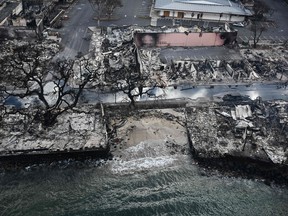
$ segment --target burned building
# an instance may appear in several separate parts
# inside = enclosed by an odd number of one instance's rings
[[[188,128],[190,132],[193,145],[198,156],[205,158],[212,158],[223,157],[226,155],[245,157],[278,164],[288,164],[287,153],[287,133],[288,135],[287,124],[288,118],[287,114],[288,110],[287,101],[278,100],[276,101],[263,101],[259,98],[252,100],[246,98],[230,101],[227,96],[222,102],[216,103],[205,103],[200,106],[191,104],[187,109],[188,115]]]
[[[12,34],[17,34],[18,32],[22,32],[22,34],[26,34],[29,31],[34,33],[34,37],[42,37],[42,33],[45,27],[46,26],[61,27],[61,17],[65,10],[56,7],[59,1],[57,0],[52,1],[44,0],[14,0],[10,1],[6,0],[0,0],[0,26],[3,31],[8,31],[15,32]],[[13,37],[10,33],[10,37],[4,37],[7,38]]]
[[[181,27],[173,28],[168,28],[164,27],[160,28],[143,28],[136,26],[129,27],[110,27],[105,31],[97,31],[92,38],[91,51],[95,57],[95,61],[101,62],[104,68],[110,68],[119,69],[124,65],[135,64],[143,74],[150,74],[149,77],[153,80],[153,84],[158,86],[189,85],[209,85],[225,83],[226,84],[250,84],[256,82],[277,82],[284,83],[288,81],[287,67],[287,53],[283,47],[271,47],[263,50],[253,51],[246,49],[231,49],[231,43],[235,42],[237,33],[227,27],[223,28],[202,29],[196,26],[192,28],[185,28]],[[229,46],[222,46],[227,42]]]
[[[227,24],[224,27],[206,28],[195,26],[191,28],[177,27],[179,28],[154,28],[136,29],[134,35],[134,39],[135,43],[138,48],[147,47],[186,47],[209,46],[219,46],[231,44],[235,43],[237,36],[237,31],[231,30]]]

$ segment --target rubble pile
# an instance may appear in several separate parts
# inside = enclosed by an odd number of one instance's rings
[[[96,29],[91,29],[93,32],[91,40],[90,49],[89,47],[90,52],[93,52],[95,56],[94,56],[97,60],[97,57],[101,56],[107,52],[112,52],[116,48],[121,48],[122,46],[123,45],[133,41],[133,30],[131,27],[121,28],[116,27],[112,28],[113,27],[107,27],[106,32],[104,29],[94,28]]]
[[[216,158],[228,155],[251,158],[263,161],[272,162],[276,164],[284,164],[288,165],[288,114],[288,101],[262,101],[260,97],[255,100],[229,101],[224,99],[224,102],[214,103],[208,103],[204,106],[199,107],[195,106],[191,106],[187,108],[188,124],[188,128],[190,133],[192,144],[198,156],[204,158]]]
[[[29,116],[34,115],[35,111],[22,109],[17,111],[7,109],[2,111],[0,122],[1,122],[0,135],[0,155],[5,156],[9,155],[42,153],[42,154],[65,151],[70,151],[106,149],[106,130],[101,117],[101,112],[97,110],[95,112],[95,107],[83,106],[79,109],[67,112],[58,117],[57,123],[52,127],[47,129],[42,127],[42,124]]]
[[[41,43],[29,42],[21,40],[8,40],[2,43],[1,44],[1,50],[0,55],[1,59],[3,56],[9,55],[13,55],[12,50],[16,48],[18,48],[22,46],[31,45],[39,47],[39,49],[43,50],[42,56],[40,57],[52,58],[60,49],[60,45],[54,41],[46,40],[42,41]]]
[[[160,58],[162,48],[156,47],[138,47],[134,37],[139,33],[155,33],[155,28],[146,28],[131,26],[129,27],[108,27],[106,32],[98,30],[94,32],[91,48],[95,56],[95,62],[102,65],[103,70],[109,71],[118,70],[124,66],[139,64],[140,71],[144,74],[149,74],[153,84],[161,87],[185,84],[202,85],[200,84],[241,83],[264,82],[287,82],[288,78],[288,74],[287,51],[282,47],[271,47],[267,50],[249,50],[241,49],[240,52],[244,59],[221,60],[219,59],[195,59],[194,56],[187,56],[181,60],[177,60],[165,61],[165,56]],[[198,32],[200,28],[195,28],[187,29],[182,27],[176,28],[171,28],[163,27],[156,30],[163,33],[175,32]],[[220,29],[211,29],[214,31],[220,31]]]
[[[102,74],[101,81],[104,86],[109,86],[109,76],[113,76],[113,72],[117,71],[123,67],[127,67],[132,65],[136,65],[136,48],[133,42],[133,33],[131,28],[129,27],[123,29],[117,28],[112,28],[108,27],[105,33],[99,29],[95,30],[92,36],[92,42],[90,46],[90,50],[93,54],[92,58],[90,62],[97,68],[97,73]],[[96,83],[99,83],[99,80],[95,80],[94,86],[96,86]]]
[[[157,49],[147,49],[137,50],[140,67],[140,71],[145,74],[150,74],[151,79],[155,81],[154,83],[158,86],[164,87],[169,85],[168,84],[169,79],[168,74],[170,67],[160,61],[159,55],[160,53],[160,48]],[[149,63],[149,64],[146,63],[150,62]]]
[[[143,72],[151,71],[152,75],[159,77],[165,81],[166,85],[192,84],[196,85],[203,84],[214,84],[226,82],[227,83],[247,82],[256,81],[262,81],[259,75],[249,67],[245,66],[244,61],[234,60],[236,61],[210,60],[202,60],[198,61],[194,60],[172,61],[170,63],[166,64],[157,59],[158,53],[156,56],[146,55],[149,54],[154,53],[157,51],[147,50],[139,51],[141,59],[143,57],[141,64],[142,68],[141,68]]]
[[[133,40],[134,27],[126,27],[122,28],[114,27],[115,28],[108,27],[107,30],[107,37],[109,40],[112,47],[119,46],[122,44],[124,44]]]
[[[128,27],[108,27],[106,34],[98,34],[93,38],[97,38],[94,48],[95,51],[96,61],[103,62],[106,68],[120,69],[123,65],[138,62],[140,66],[140,71],[144,74],[149,74],[156,84],[160,86],[164,86],[190,83],[195,85],[208,84],[214,84],[226,82],[233,83],[270,82],[276,81],[287,82],[288,78],[288,72],[287,53],[284,47],[280,46],[263,50],[253,50],[241,49],[240,52],[243,57],[242,61],[238,59],[233,60],[201,59],[197,60],[187,57],[179,61],[177,60],[168,62],[160,59],[161,48],[149,47],[136,48],[134,35],[138,33],[155,33],[155,28],[144,28],[132,26]],[[170,28],[164,27],[156,30],[166,33],[173,32],[197,32],[202,29],[195,27],[189,29],[181,27],[177,28]],[[214,31],[219,31],[222,29],[211,29]],[[134,54],[136,49],[137,56]]]
[[[173,61],[166,63],[160,61],[159,56],[160,48],[155,49],[143,49],[138,51],[141,62],[141,70],[146,73],[150,71],[153,75],[158,74],[156,75],[166,81],[166,85],[185,84],[189,83],[195,85],[204,84],[231,83],[242,83],[279,81],[280,82],[287,82],[288,78],[288,67],[287,60],[283,59],[260,58],[258,59],[248,57],[241,60],[193,60],[186,58],[185,60],[177,61]]]
[[[241,50],[242,54],[244,57],[249,63],[254,71],[266,80],[272,81],[273,80],[277,80],[281,81],[286,82],[288,81],[288,59],[287,52],[285,48],[286,47],[276,46],[275,47],[271,47],[267,50],[268,49],[256,50],[245,50],[247,49]]]

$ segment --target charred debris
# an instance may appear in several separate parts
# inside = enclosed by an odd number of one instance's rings
[[[263,101],[259,98],[252,100],[244,97],[235,99],[233,96],[226,96],[222,102],[216,103],[190,104],[187,108],[187,126],[191,143],[191,147],[195,157],[200,164],[209,169],[216,168],[234,175],[243,175],[250,178],[264,178],[267,183],[275,182],[282,184],[287,184],[288,180],[288,151],[287,153],[288,146],[287,142],[288,138],[288,102],[283,100]]]
[[[258,49],[240,48],[235,47],[236,40],[233,30],[228,31],[224,28],[208,29],[203,29],[196,27],[190,29],[181,27],[176,28],[158,27],[153,28],[151,27],[145,28],[134,26],[129,27],[109,27],[106,29],[96,29],[92,37],[92,42],[90,48],[90,52],[95,61],[103,62],[103,68],[116,70],[128,64],[137,66],[142,74],[149,74],[150,79],[153,84],[161,87],[185,84],[201,85],[202,84],[220,84],[263,83],[276,83],[274,82],[285,83],[288,81],[288,72],[287,51],[284,45],[274,45],[259,47]],[[201,34],[201,37],[209,37],[197,49],[193,44],[189,47],[188,42],[182,46],[180,42],[175,42],[174,45],[169,42],[171,33],[176,41],[178,36],[182,41],[182,36],[191,35],[191,39]],[[208,56],[195,54],[196,51],[204,47],[208,53],[211,51],[216,54]],[[220,40],[220,42],[214,46],[209,44],[209,40]],[[222,52],[229,54],[224,58],[220,56]],[[168,52],[176,54],[173,56],[166,56]],[[228,37],[230,42],[225,45]],[[181,55],[182,50],[186,55]],[[223,33],[227,34],[223,39]],[[230,51],[234,54],[229,56]]]
[[[131,26],[127,27],[89,28],[93,32],[89,54],[75,61],[73,69],[73,79],[69,80],[69,86],[73,87],[88,72],[96,73],[87,84],[87,88],[104,90],[110,92],[131,90],[131,99],[133,89],[138,88],[137,96],[141,93],[140,89],[156,86],[162,88],[184,84],[199,85],[206,84],[213,85],[222,84],[226,85],[243,83],[248,84],[259,82],[275,82],[287,85],[288,75],[287,51],[283,45],[268,46],[256,49],[233,47],[236,39],[234,31],[225,28],[203,29],[196,27],[190,29],[184,28],[159,28]],[[211,159],[224,158],[228,156],[246,158],[271,164],[287,165],[288,106],[287,101],[263,101],[259,98],[255,100],[245,98],[240,100],[228,95],[223,97],[223,102],[198,102],[184,103],[187,114],[186,125],[189,138],[195,155],[201,159]],[[109,138],[107,132],[104,112],[101,106],[92,106],[86,105],[68,110],[48,129],[35,120],[33,110],[38,108],[29,106],[23,109],[14,109],[0,104],[1,111],[0,150],[2,155],[12,155],[44,152],[46,153],[91,150],[100,151],[108,149]],[[206,58],[202,56],[188,55],[167,61],[164,55],[168,49],[173,51],[182,50],[186,52],[195,51],[195,47],[186,47],[167,45],[170,33],[180,37],[185,36],[201,38],[201,47],[206,47],[204,41],[212,42],[207,39],[212,39],[215,46],[208,48],[215,49],[233,50],[239,54],[234,58],[220,58],[216,55]],[[44,42],[57,53],[61,48],[54,42]],[[85,65],[81,63],[81,59],[86,61]],[[1,95],[1,103],[5,95]],[[30,112],[24,112],[26,108]]]

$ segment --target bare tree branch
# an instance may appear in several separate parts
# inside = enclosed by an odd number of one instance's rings
[[[266,28],[260,25],[261,24],[257,21],[253,21],[255,22],[252,22],[252,24],[249,29],[250,29],[251,32],[252,30],[253,38],[253,47],[256,48],[261,36],[264,31],[266,31]]]
[[[79,71],[75,71],[75,61],[69,60],[63,60],[51,61],[52,57],[48,58],[43,55],[43,47],[32,44],[17,47],[12,49],[12,53],[9,53],[0,60],[1,70],[1,75],[5,80],[9,88],[4,90],[7,95],[23,98],[25,97],[36,96],[42,103],[42,107],[35,116],[45,126],[52,126],[56,121],[57,117],[66,111],[76,106],[83,91],[88,82],[90,82],[94,75],[95,70],[88,71],[86,70],[81,76],[77,84],[72,86],[70,85],[74,80],[73,76]],[[79,60],[85,69],[88,60]]]
[[[254,20],[258,21],[262,20],[262,22],[265,18],[265,15],[268,14],[272,14],[273,12],[273,10],[264,2],[259,0],[255,0],[254,3],[253,8],[254,14],[253,16]]]
[[[123,6],[121,0],[88,0],[92,8],[96,13],[97,14],[98,26],[100,26],[100,21],[103,15],[107,16],[108,19],[110,19],[116,8],[121,7]]]

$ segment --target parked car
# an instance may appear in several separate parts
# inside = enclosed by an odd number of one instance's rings
[[[245,22],[236,22],[231,24],[234,26],[239,27],[244,27],[248,24]]]
[[[62,17],[63,20],[68,20],[69,19],[68,15],[64,14]]]

